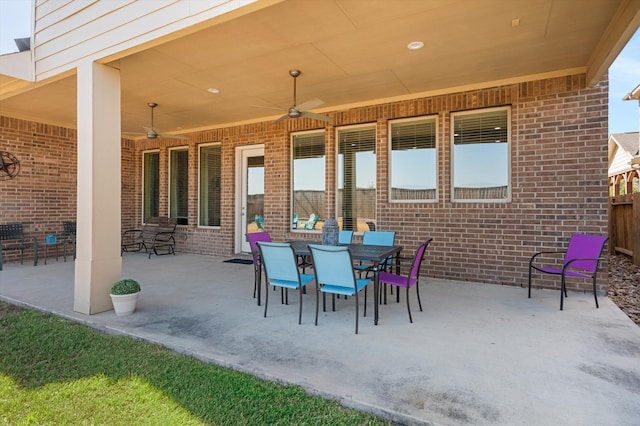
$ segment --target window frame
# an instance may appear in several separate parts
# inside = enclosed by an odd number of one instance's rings
[[[298,227],[293,228],[293,216],[295,212],[294,201],[294,147],[295,137],[309,135],[322,135],[324,152],[324,173],[323,188],[324,196],[327,197],[327,187],[326,182],[328,162],[326,133],[325,129],[316,129],[312,130],[291,133],[290,138],[290,185],[289,190],[290,210],[289,217],[291,218],[289,224],[289,232],[302,232],[313,233],[321,231],[321,227],[316,227],[318,229],[310,230]],[[326,213],[327,217],[330,214],[326,207],[326,197],[322,212],[314,212],[320,216],[320,220],[324,221],[326,218],[321,215]]]
[[[377,206],[378,184],[378,164],[377,166],[378,156],[376,153],[378,148],[378,133],[377,122],[366,123],[342,126],[335,128],[335,154],[334,163],[335,175],[334,202],[335,206],[334,209],[335,219],[342,218],[342,224],[339,229],[344,230],[344,218],[339,210],[340,202],[340,166],[339,162],[340,150],[340,136],[341,132],[362,129],[369,129],[373,130],[374,136],[374,147],[373,152],[375,156],[374,161],[375,170],[374,177],[375,190],[373,210],[374,217],[370,218],[377,224]],[[358,231],[358,224],[356,216],[356,225],[352,232],[357,235],[361,235],[366,231]]]
[[[178,151],[185,151],[187,154],[187,212],[186,223],[181,223],[181,217],[176,217],[178,220],[178,225],[189,225],[189,216],[188,212],[189,208],[188,202],[189,196],[189,166],[188,162],[189,156],[189,148],[188,144],[183,146],[178,146],[169,148],[168,153],[168,180],[167,205],[168,217],[172,218],[172,205],[171,201],[172,195],[171,196],[172,184],[172,153]]]
[[[512,108],[511,105],[492,107],[461,111],[450,112],[450,165],[450,199],[452,203],[510,203],[512,200],[512,190],[513,186],[512,179],[512,130],[513,126],[512,121]],[[506,198],[479,198],[459,199],[455,198],[455,118],[461,116],[493,112],[496,111],[506,111],[507,137],[506,167],[507,169]]]
[[[407,203],[436,203],[439,199],[439,169],[438,164],[439,142],[438,134],[439,124],[439,116],[436,114],[429,115],[391,120],[388,121],[387,131],[388,139],[388,174],[387,178],[388,190],[388,202],[392,204]],[[392,129],[393,125],[398,124],[426,121],[431,121],[432,119],[434,123],[434,148],[435,156],[434,160],[435,178],[435,188],[434,198],[416,199],[393,199],[392,177],[393,169],[393,136]]]
[[[142,173],[141,204],[141,223],[146,223],[145,211],[146,193],[146,161],[146,155],[153,154],[157,154],[157,163],[158,175],[156,185],[158,189],[158,193],[156,201],[157,203],[158,216],[160,213],[160,165],[161,155],[159,149],[153,149],[149,150],[142,150]],[[153,216],[150,213],[149,216]]]
[[[197,224],[197,228],[214,229],[220,229],[222,225],[222,149],[222,142],[210,142],[208,143],[204,143],[197,145],[198,159],[198,163],[197,176],[198,180],[197,191],[197,203],[198,207]],[[219,219],[220,225],[201,225],[202,213],[202,195],[201,191],[202,177],[201,175],[202,171],[202,148],[217,146],[220,150],[220,166],[219,170],[220,172],[219,176],[220,182],[220,198],[218,202],[220,203]]]

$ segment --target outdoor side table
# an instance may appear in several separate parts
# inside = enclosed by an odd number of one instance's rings
[[[48,254],[48,250],[50,246],[55,247],[56,255],[56,261],[60,260],[59,259],[59,253],[58,248],[60,244],[63,244],[63,241],[58,241],[56,236],[55,234],[51,234],[46,236],[45,241],[42,245],[44,246],[44,263],[46,266],[47,262]]]

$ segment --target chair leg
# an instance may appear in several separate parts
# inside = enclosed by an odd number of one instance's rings
[[[367,286],[365,286],[364,293],[364,312],[363,316],[366,317],[367,307]]]
[[[410,308],[409,297],[409,286],[407,286],[406,289],[406,300],[407,308],[409,316],[410,322],[411,323],[413,322]],[[399,288],[397,289],[399,290]],[[399,291],[397,292],[399,293]]]
[[[529,266],[528,281],[528,298],[531,298],[531,282],[532,276],[531,265]]]
[[[302,306],[302,301],[303,288],[305,287],[299,287],[299,324],[298,322],[299,326],[301,324]]]
[[[596,305],[596,308],[600,308],[599,307],[596,290],[596,276],[597,270],[594,274],[593,281],[593,289],[594,297]]]
[[[254,266],[254,286],[253,297],[255,300],[257,292],[258,276],[258,271]]]
[[[565,275],[563,273],[562,276],[561,282],[561,286],[560,299],[561,297],[560,304],[560,309],[562,312],[563,308],[563,305],[564,297],[566,297],[565,279]]]
[[[266,279],[265,281],[265,305],[264,315],[265,319],[267,315],[268,299],[268,283]]]
[[[319,295],[320,291],[319,289],[319,285],[316,285],[316,309],[315,320],[315,324],[317,327],[318,320],[319,302]],[[323,294],[323,305],[324,303],[324,292]]]
[[[358,334],[358,325],[359,309],[358,292],[356,292],[355,297],[354,296],[356,306],[355,307],[355,334]]]
[[[423,310],[421,305],[421,301],[419,291],[419,281],[417,281],[416,284],[416,288],[417,298],[419,305],[420,311],[422,312]]]

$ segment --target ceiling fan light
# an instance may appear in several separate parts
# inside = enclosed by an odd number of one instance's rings
[[[301,112],[295,108],[290,108],[288,112],[288,116],[291,118],[298,118],[301,116]]]

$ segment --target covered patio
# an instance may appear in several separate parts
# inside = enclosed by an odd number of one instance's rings
[[[640,329],[606,297],[600,297],[600,309],[595,309],[592,294],[570,293],[563,312],[559,311],[559,291],[536,289],[528,300],[526,287],[503,286],[423,278],[421,289],[424,312],[414,311],[414,324],[409,323],[404,302],[380,306],[380,324],[374,327],[372,315],[360,321],[360,335],[353,334],[353,300],[338,301],[337,311],[321,313],[317,328],[313,325],[315,302],[313,291],[303,297],[302,325],[297,325],[297,297],[290,297],[290,306],[281,305],[278,297],[271,297],[267,319],[252,297],[253,266],[222,262],[228,258],[185,254],[149,259],[144,254],[124,253],[123,276],[139,279],[143,289],[134,315],[118,318],[112,310],[89,316],[73,311],[74,262],[53,261],[39,267],[8,263],[0,276],[0,299],[52,313],[110,333],[118,333],[166,346],[184,354],[272,380],[301,385],[309,392],[338,400],[344,405],[379,414],[399,424],[452,424],[533,425],[636,424],[640,414]],[[429,262],[427,257],[424,273],[428,274]]]

